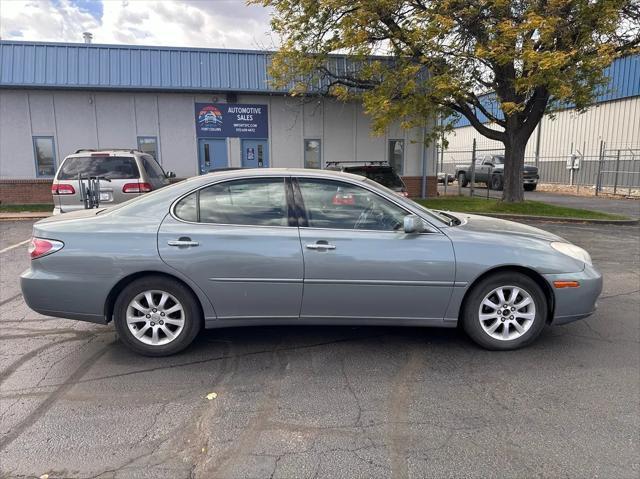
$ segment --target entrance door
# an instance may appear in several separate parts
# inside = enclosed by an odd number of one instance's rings
[[[228,165],[227,148],[225,139],[199,139],[198,143],[199,155],[199,161],[200,173],[204,174],[219,168],[226,168]]]
[[[245,139],[241,141],[242,149],[242,168],[254,168],[269,167],[268,148],[268,141],[261,139]]]

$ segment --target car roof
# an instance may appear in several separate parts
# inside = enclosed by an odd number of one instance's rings
[[[149,154],[139,150],[128,148],[107,148],[103,149],[79,149],[75,151],[75,153],[69,155],[65,158],[74,157],[85,157],[97,154],[99,155],[120,156],[138,156],[147,155]]]
[[[354,180],[360,182],[367,182],[365,177],[335,170],[326,170],[299,168],[270,168],[250,168],[228,169],[220,171],[215,171],[202,175],[189,178],[185,181],[192,182],[201,182],[205,183],[211,181],[212,177],[219,178],[242,178],[256,176],[254,177],[277,176],[298,176],[326,178],[332,178],[337,180],[344,179]]]

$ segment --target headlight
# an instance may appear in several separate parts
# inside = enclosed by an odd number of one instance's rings
[[[590,265],[592,265],[592,261],[590,256],[588,252],[582,248],[575,245],[569,243],[559,242],[552,242],[551,245],[552,248],[561,253]]]

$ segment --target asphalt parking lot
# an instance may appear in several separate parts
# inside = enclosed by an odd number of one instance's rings
[[[482,351],[456,330],[362,327],[239,328],[204,332],[186,352],[169,358],[145,358],[129,352],[116,339],[113,328],[41,316],[27,309],[20,295],[17,275],[29,265],[25,245],[6,249],[30,237],[31,222],[0,222],[0,477],[147,477],[151,478],[458,477],[596,477],[637,478],[640,474],[640,227],[536,223],[589,250],[606,280],[598,312],[587,320],[545,330],[538,342],[524,350],[502,353]]]

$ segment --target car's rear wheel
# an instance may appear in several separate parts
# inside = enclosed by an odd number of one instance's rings
[[[528,276],[517,272],[503,272],[488,277],[480,281],[470,293],[463,306],[462,320],[464,329],[471,338],[482,347],[493,350],[510,350],[522,347],[536,339],[545,326],[547,317],[547,301],[544,293],[538,284]]]
[[[493,175],[491,179],[491,189],[494,190],[499,191],[503,189],[503,184],[502,177],[498,175]]]
[[[177,353],[187,347],[193,340],[201,328],[201,315],[199,306],[191,291],[180,283],[161,276],[149,276],[134,281],[125,287],[118,297],[114,306],[114,322],[120,338],[126,346],[138,353],[150,356],[165,356]]]
[[[524,190],[527,191],[534,191],[536,189],[537,185],[538,184],[525,184],[524,186]]]
[[[466,174],[462,172],[458,174],[458,183],[463,187],[464,187],[468,186],[469,182],[466,177]]]

